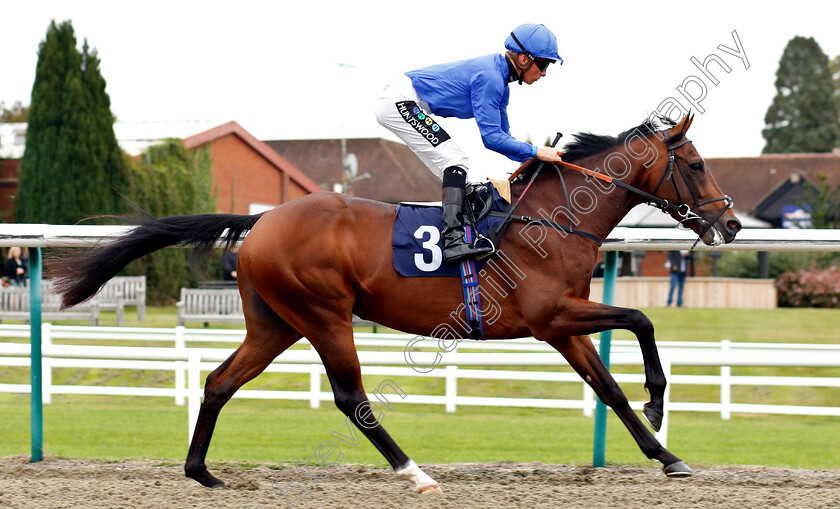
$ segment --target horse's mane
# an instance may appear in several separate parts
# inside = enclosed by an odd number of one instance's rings
[[[574,162],[602,152],[625,142],[627,138],[634,134],[640,134],[645,137],[649,137],[663,128],[673,127],[676,123],[667,117],[657,115],[647,119],[639,125],[615,136],[593,134],[589,132],[577,133],[573,135],[573,140],[564,147],[563,161]]]

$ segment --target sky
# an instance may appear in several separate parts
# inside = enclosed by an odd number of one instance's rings
[[[677,2],[457,1],[440,2],[366,1],[170,1],[149,0],[142,2],[0,0],[0,101],[29,103],[39,47],[51,20],[71,20],[80,48],[84,38],[98,51],[113,113],[122,123],[198,122],[214,125],[234,120],[261,140],[378,137],[397,140],[374,120],[373,107],[383,86],[394,76],[429,65],[502,52],[506,35],[520,23],[543,23],[555,33],[564,64],[550,66],[546,77],[529,86],[513,84],[508,113],[513,136],[539,144],[562,131],[561,149],[575,131],[614,135],[639,124],[670,97],[697,114],[689,135],[704,158],[758,156],[763,146],[763,118],[775,94],[774,77],[785,45],[796,35],[814,38],[830,58],[840,54],[840,31],[833,2],[802,0],[794,2]],[[474,121],[443,118],[440,122],[471,158],[470,179],[499,178],[518,164],[483,147]],[[691,62],[692,56],[701,63],[714,53],[730,70],[710,60],[707,68],[717,85]],[[678,89],[697,99],[693,106]]]

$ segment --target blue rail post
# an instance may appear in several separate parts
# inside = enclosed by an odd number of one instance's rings
[[[30,249],[30,341],[31,385],[31,451],[32,455],[31,462],[40,462],[43,458],[43,416],[42,375],[41,328],[42,316],[41,311],[42,285],[41,249],[37,247]]]
[[[596,404],[594,437],[593,444],[593,467],[605,467],[606,428],[607,409],[605,404],[598,398]],[[602,303],[613,306],[617,273],[617,251],[605,251],[605,257],[603,298]],[[600,333],[600,341],[599,354],[606,367],[610,368],[611,329]]]

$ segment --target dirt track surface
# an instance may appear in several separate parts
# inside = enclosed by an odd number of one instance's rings
[[[840,508],[840,470],[814,471],[745,467],[695,468],[695,476],[688,479],[667,479],[658,468],[614,467],[599,469],[561,465],[529,464],[476,464],[420,465],[424,470],[441,484],[443,495],[415,495],[408,482],[398,479],[391,470],[352,465],[344,465],[325,470],[312,471],[311,475],[324,474],[324,478],[315,482],[300,471],[276,470],[264,466],[248,469],[218,466],[210,470],[227,482],[227,487],[211,490],[185,478],[181,466],[157,466],[153,461],[133,461],[106,464],[80,460],[49,459],[37,464],[28,463],[28,456],[0,457],[0,508],[146,508],[255,508],[296,507],[303,508],[465,508],[640,508],[661,507],[712,508]],[[293,504],[304,484],[308,491],[298,506]],[[288,488],[286,495],[276,493],[272,488],[273,479],[277,491]]]

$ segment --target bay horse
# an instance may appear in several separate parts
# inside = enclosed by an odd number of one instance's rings
[[[407,278],[396,273],[392,261],[392,236],[396,205],[320,191],[288,202],[260,215],[211,214],[178,216],[147,220],[121,237],[82,256],[53,260],[48,268],[67,307],[90,298],[129,262],[169,245],[211,249],[221,237],[230,245],[249,231],[241,246],[236,270],[246,323],[246,336],[235,352],[206,378],[204,395],[185,465],[185,475],[210,488],[224,485],[206,467],[205,458],[219,413],[235,392],[302,337],[307,337],[322,360],[334,394],[335,404],[384,456],[400,478],[413,482],[416,492],[440,492],[439,485],[410,459],[376,420],[364,389],[352,329],[353,315],[411,334],[431,336],[440,324],[451,324],[450,330],[459,330],[451,312],[464,303],[460,279],[435,277]],[[656,431],[661,425],[666,380],[660,364],[651,321],[639,310],[609,306],[587,300],[600,243],[634,205],[650,200],[695,232],[706,245],[733,241],[741,226],[706,164],[685,135],[694,117],[686,116],[678,123],[655,117],[615,137],[582,133],[566,146],[564,161],[591,169],[589,174],[554,167],[538,176],[511,183],[512,199],[521,198],[517,211],[528,220],[512,222],[497,248],[516,269],[521,279],[480,277],[486,293],[491,283],[497,292],[498,314],[484,325],[487,339],[505,339],[532,336],[553,346],[619,417],[647,457],[661,462],[666,476],[690,477],[690,467],[660,444],[631,409],[627,399],[602,362],[589,335],[612,329],[628,329],[637,337],[643,356],[649,400],[642,413]]]

